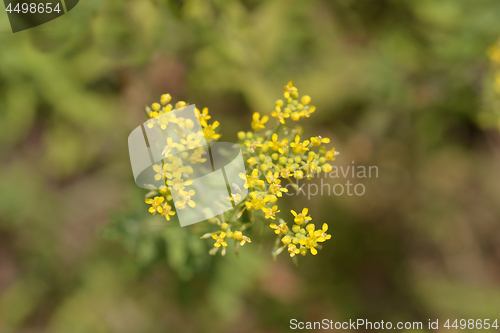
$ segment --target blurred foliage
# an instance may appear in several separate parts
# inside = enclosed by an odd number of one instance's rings
[[[302,320],[344,320],[362,318],[387,321],[494,317],[500,291],[500,198],[498,106],[494,89],[494,69],[486,53],[500,36],[500,3],[496,0],[379,0],[300,1],[268,0],[109,1],[85,0],[63,17],[35,28],[12,35],[6,15],[0,14],[0,332],[286,332],[291,318]],[[149,215],[142,203],[142,190],[135,187],[128,159],[127,136],[143,119],[142,108],[167,91],[177,98],[208,107],[220,122],[224,141],[236,141],[236,133],[255,111],[269,115],[284,82],[292,81],[312,94],[317,107],[316,116],[303,126],[332,139],[340,154],[338,165],[378,165],[380,177],[364,180],[365,196],[321,196],[307,202],[316,221],[329,222],[332,239],[320,257],[310,257],[297,269],[284,258],[273,264],[258,246],[244,249],[239,260],[231,254],[223,259],[196,255],[206,251],[181,228],[165,225]],[[302,203],[306,197],[290,197],[290,206]]]

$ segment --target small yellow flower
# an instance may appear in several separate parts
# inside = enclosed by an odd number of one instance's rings
[[[171,117],[170,117],[166,114],[159,114],[161,115],[157,116],[156,120],[161,129],[164,130],[166,129],[170,122],[173,122]]]
[[[181,178],[183,172],[189,173],[187,172],[188,168],[184,166],[182,166],[182,162],[179,158],[175,157],[174,157],[171,163],[166,163],[162,166],[165,172],[165,177],[169,179],[176,178]]]
[[[247,159],[247,163],[252,166],[257,163],[257,161],[254,157],[250,157],[252,158]]]
[[[245,173],[241,173],[240,172],[239,177],[245,181],[245,183],[243,185],[244,188],[248,189],[249,185],[248,187],[248,177]]]
[[[326,152],[325,154],[325,158],[328,160],[333,160],[331,161],[335,160],[335,156],[336,156],[340,153],[336,151],[335,152],[335,148],[332,148],[332,149]]]
[[[285,113],[281,111],[281,107],[277,106],[275,110],[271,114],[271,116],[275,117],[280,123],[285,124],[285,119],[290,117],[290,115],[289,113]]]
[[[280,141],[278,141],[278,136],[276,133],[272,135],[272,141],[268,142],[268,146],[274,150],[276,150],[277,151],[279,149],[279,145]]]
[[[252,170],[251,176],[249,180],[250,187],[254,187],[256,186],[262,188],[264,187],[264,181],[259,178],[259,172],[257,169],[253,169],[255,170]]]
[[[259,148],[263,146],[261,142],[259,141],[245,141],[245,145],[254,153],[256,152],[257,148]]]
[[[187,147],[189,149],[194,149],[197,147],[199,147],[200,143],[202,140],[201,136],[200,138],[196,133],[191,133],[187,135],[186,139],[181,139],[181,143]]]
[[[282,222],[278,225],[274,224],[276,223],[271,223],[270,226],[273,229],[275,229],[275,233],[278,234],[285,234],[287,233],[289,229],[286,223],[287,222]]]
[[[270,194],[271,195],[267,195],[266,197],[268,201],[268,202],[273,203],[274,203],[278,200],[276,195]]]
[[[308,118],[316,109],[316,107],[315,106],[311,106],[307,109],[304,109],[300,112],[300,116],[303,118]]]
[[[284,91],[284,96],[286,99],[293,98],[297,98],[298,96],[298,91],[296,87],[294,87],[292,81],[289,81],[287,85],[285,86]]]
[[[281,142],[280,146],[282,146],[277,150],[282,154],[288,154],[289,148],[288,143],[288,139],[283,139]]]
[[[301,235],[299,241],[300,245],[304,246],[306,249],[310,249],[311,253],[314,255],[318,254],[317,253],[317,251],[315,248],[317,244],[317,241],[315,237],[313,236],[307,236]]]
[[[176,206],[180,209],[184,209],[186,204],[187,203],[190,207],[194,208],[196,205],[196,203],[191,199],[195,192],[194,190],[191,190],[187,191],[179,191],[178,194],[178,196],[182,199],[176,202]]]
[[[215,234],[217,233],[212,233],[212,237],[216,242],[214,243],[214,247],[218,248],[222,246],[227,248],[227,244],[225,240],[226,234],[225,232],[221,231],[219,235]]]
[[[312,224],[308,224],[305,229],[309,234],[310,235],[312,236],[314,234],[315,228],[314,224],[310,223]]]
[[[192,179],[188,179],[185,181],[179,178],[178,178],[171,180],[167,180],[167,184],[174,190],[176,191],[180,191],[184,189],[184,187],[193,184],[193,180]]]
[[[311,141],[307,140],[303,141],[301,144],[299,135],[296,135],[295,140],[295,142],[290,143],[291,148],[292,147],[295,154],[301,154],[304,152],[309,150],[307,147]]]
[[[253,119],[251,125],[254,131],[258,131],[265,128],[265,124],[269,119],[269,117],[267,116],[263,116],[260,120],[260,113],[256,112],[255,112],[252,117]]]
[[[278,151],[282,154],[284,154],[288,153],[288,139],[286,139],[286,138],[281,141],[278,141],[278,136],[276,133],[272,135],[272,141],[269,141],[267,144],[269,147],[276,151]]]
[[[163,195],[168,195],[166,194],[170,193],[170,189],[168,188],[166,187],[168,186],[163,185],[159,187],[159,192]],[[167,199],[168,201],[168,198]]]
[[[200,122],[203,127],[207,127],[207,120],[211,119],[211,117],[208,113],[208,108],[204,108],[201,113],[198,108],[195,108],[195,112],[200,121]]]
[[[317,241],[319,242],[323,242],[330,239],[331,237],[331,235],[327,234],[326,231],[328,230],[328,226],[327,223],[324,223],[322,227],[322,229],[314,231],[314,236],[317,237]]]
[[[306,208],[304,208],[300,214],[298,214],[293,210],[291,210],[291,211],[295,218],[294,217],[294,221],[297,225],[301,225],[307,221],[313,220],[312,219],[312,218],[306,215],[308,214],[308,209]]]
[[[243,235],[241,231],[236,231],[233,233],[233,237],[236,241],[240,241],[240,246],[243,246],[246,242],[251,243],[251,239],[248,237]]]
[[[172,141],[174,140],[170,137],[168,137],[167,140],[167,144],[162,152],[162,156],[163,155],[166,157],[168,157],[173,150],[173,148],[175,148],[179,145],[175,142]]]
[[[291,165],[287,165],[284,169],[282,169],[280,174],[281,176],[281,177],[285,178],[285,179],[290,177],[293,172]]]
[[[269,184],[275,183],[280,185],[281,181],[279,178],[279,173],[277,172],[272,173],[274,172],[269,171],[266,176],[266,179]]]
[[[221,135],[216,133],[215,134],[215,130],[219,125],[220,123],[217,121],[216,120],[213,124],[205,126],[203,130],[203,132],[206,138],[208,139],[212,139],[216,140],[220,138]]]
[[[289,244],[288,247],[288,251],[290,255],[290,257],[294,257],[295,255],[300,253],[300,250],[296,247],[297,246],[293,244]]]
[[[277,209],[279,208],[277,207],[279,206],[275,205],[271,208],[264,208],[262,209],[265,214],[265,218],[268,219],[275,219],[275,214],[281,211]]]
[[[157,173],[154,177],[156,181],[166,178],[167,171],[166,169],[167,167],[165,163],[161,168],[159,165],[155,164],[153,166],[153,170]]]
[[[262,194],[262,192],[255,192],[255,191],[250,193],[250,196],[251,200],[249,201],[245,201],[245,204],[248,210],[259,210],[265,207],[266,203],[270,200],[270,196],[265,196],[267,195]]]
[[[323,143],[329,143],[330,141],[330,139],[328,138],[323,138],[320,136],[316,136],[318,137],[311,137],[311,142],[312,142],[314,146],[320,146],[322,142]]]
[[[163,208],[160,204],[164,201],[164,197],[162,196],[160,197],[158,196],[153,199],[146,199],[144,202],[153,206],[149,208],[149,212],[153,214],[153,215],[157,212],[161,214],[163,213]]]
[[[163,213],[162,215],[164,215],[166,219],[166,220],[170,221],[170,216],[176,215],[174,214],[176,213],[172,210],[172,206],[166,203],[165,203],[163,207],[164,212]]]
[[[288,192],[288,189],[284,187],[283,187],[279,184],[276,183],[272,183],[269,187],[269,192],[279,197],[282,197],[282,192]]]
[[[244,188],[248,188],[257,187],[263,188],[264,186],[264,181],[260,179],[259,178],[259,172],[257,169],[253,169],[251,175],[247,175],[243,173],[240,173],[239,176],[242,179],[246,181],[244,185]]]
[[[194,154],[190,155],[189,160],[192,164],[201,163],[205,162],[207,159],[202,156],[205,154],[203,147],[199,147],[192,153]]]

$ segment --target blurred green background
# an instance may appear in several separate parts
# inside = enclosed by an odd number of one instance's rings
[[[376,321],[424,321],[431,319],[500,319],[500,137],[497,127],[499,104],[492,85],[493,71],[485,52],[500,37],[500,2],[496,0],[291,0],[85,1],[66,15],[39,27],[12,35],[6,14],[0,14],[0,332],[121,332],[289,332],[289,319],[312,321],[327,318],[341,321],[360,318]],[[127,135],[144,120],[143,106],[159,100],[161,93],[210,109],[212,119],[220,121],[224,141],[235,142],[237,130],[249,130],[252,111],[269,115],[289,79],[305,94],[309,94],[318,111],[302,123],[306,135],[327,135],[340,153],[334,165],[376,165],[380,177],[354,181],[366,185],[365,196],[291,196],[281,201],[282,217],[289,218],[288,210],[308,207],[316,225],[328,222],[332,236],[317,256],[302,257],[298,268],[284,254],[274,263],[271,258],[272,237],[243,246],[239,260],[230,250],[224,259],[206,254],[211,244],[174,222],[147,213],[143,190],[134,185],[128,154]]]

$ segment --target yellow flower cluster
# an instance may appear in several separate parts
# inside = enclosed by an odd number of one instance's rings
[[[193,116],[199,117],[202,128],[197,129],[193,120],[189,118],[179,117],[169,111],[185,107],[187,103],[180,101],[173,106],[170,102],[171,98],[170,94],[161,95],[161,103],[153,103],[151,108],[147,107],[146,112],[149,118],[147,125],[148,129],[157,130],[167,137],[165,138],[166,146],[162,148],[163,159],[161,165],[155,163],[152,167],[155,173],[154,179],[165,184],[156,188],[152,185],[153,189],[144,202],[151,205],[149,212],[153,214],[159,213],[168,220],[175,214],[173,200],[177,209],[185,209],[186,205],[193,208],[197,205],[193,199],[196,191],[186,188],[194,182],[188,177],[194,173],[192,165],[206,161],[206,151],[200,144],[204,138],[208,140],[219,139],[220,135],[214,132],[219,123],[208,124],[207,120],[211,118],[206,107],[201,113],[197,108]],[[174,140],[170,135],[176,135],[178,140]],[[172,125],[167,130],[168,125]]]
[[[288,121],[297,121],[303,118],[308,118],[317,108],[311,105],[311,97],[307,95],[300,97],[298,90],[290,81],[284,88],[284,100],[280,99],[276,101],[275,109],[270,115],[278,120],[274,126],[266,130],[266,125],[269,120],[268,116],[262,116],[257,112],[253,114],[251,125],[253,132],[239,132],[238,137],[243,150],[245,151],[248,168],[247,174],[240,174],[240,178],[246,180],[244,187],[250,190],[249,197],[244,203],[244,209],[251,211],[253,218],[254,212],[262,211],[264,220],[276,220],[276,214],[280,212],[277,202],[288,190],[282,181],[287,181],[292,188],[296,187],[294,180],[309,179],[316,173],[332,171],[332,166],[328,162],[333,161],[338,153],[334,148],[329,150],[323,145],[330,142],[329,138],[315,136],[305,140],[301,139],[300,128],[293,128],[289,126]],[[269,224],[281,238],[284,247],[276,247],[273,254],[278,254],[287,246],[291,257],[300,254],[305,255],[308,250],[315,255],[318,243],[323,242],[331,237],[325,233],[329,225],[324,224],[322,230],[315,230],[313,224],[306,224],[312,219],[306,215],[308,211],[306,207],[299,215],[292,211],[295,216],[295,225],[290,229],[285,221],[281,220],[279,224],[273,223]]]
[[[306,207],[298,214],[292,210],[294,217],[294,224],[291,228],[285,221],[277,216],[280,212],[278,202],[288,190],[286,185],[296,188],[294,180],[309,179],[316,173],[332,171],[330,161],[334,161],[337,153],[334,148],[328,150],[325,146],[331,139],[315,136],[303,140],[301,127],[291,127],[288,122],[310,117],[317,107],[311,105],[311,97],[307,95],[300,97],[298,90],[290,81],[284,88],[283,98],[276,101],[275,109],[270,113],[276,120],[275,124],[269,125],[270,117],[257,112],[253,114],[251,124],[252,132],[238,132],[239,143],[246,162],[246,172],[239,175],[245,182],[244,186],[250,193],[242,202],[240,193],[227,198],[237,204],[233,209],[207,221],[218,226],[218,231],[207,233],[200,238],[212,238],[214,242],[210,254],[214,255],[222,248],[221,254],[225,255],[229,240],[234,239],[236,251],[251,239],[243,234],[244,229],[251,227],[258,221],[269,225],[278,236],[273,254],[278,256],[286,247],[291,258],[298,254],[306,255],[308,251],[316,256],[319,245],[332,237],[326,233],[328,226],[325,222],[321,229],[316,230]],[[186,150],[193,150],[199,143],[201,134],[209,140],[216,140],[221,136],[214,131],[220,125],[217,121],[207,124],[211,118],[207,108],[195,111],[202,125],[202,131],[192,131],[194,125],[190,119],[178,119],[169,111],[185,106],[186,102],[178,102],[175,107],[170,104],[170,95],[162,95],[161,103],[156,103],[146,110],[153,124],[164,130],[170,122],[178,126],[177,132],[183,137],[178,144],[169,139],[163,152],[166,160],[162,165],[153,165],[157,180],[164,179],[167,186],[162,186],[145,201],[151,205],[150,212],[164,215],[168,220],[174,213],[171,207],[172,195],[171,191],[176,191],[175,196],[183,198],[175,204],[179,207],[196,207],[193,199],[194,191],[186,189],[193,181],[187,177],[193,172],[190,164],[204,161],[204,149],[196,148],[194,153],[188,154]],[[172,155],[174,151],[181,152],[180,158]]]
[[[212,255],[216,254],[221,247],[222,249],[221,254],[223,257],[226,253],[226,248],[228,245],[226,241],[231,238],[235,240],[237,248],[238,247],[242,246],[246,243],[251,243],[251,239],[243,234],[242,230],[238,230],[232,231],[228,223],[222,223],[218,220],[218,224],[221,230],[216,232],[208,233],[202,236],[201,238],[211,238],[215,241],[213,245],[215,247],[208,252]]]
[[[276,101],[275,110],[271,114],[271,116],[275,117],[281,124],[285,124],[286,119],[290,118],[294,121],[298,121],[302,118],[308,118],[316,110],[316,106],[309,106],[311,101],[311,97],[305,94],[300,100],[298,99],[299,95],[297,88],[293,86],[291,80],[285,87],[284,91],[284,95],[285,101],[280,99]]]
[[[287,223],[283,221],[278,225],[271,223],[271,228],[275,229],[275,233],[279,235],[285,235],[281,238],[281,242],[285,245],[277,248],[274,252],[275,255],[281,253],[286,246],[291,257],[293,257],[297,254],[306,255],[309,250],[313,255],[317,254],[318,243],[324,242],[332,237],[326,233],[328,227],[327,222],[323,224],[322,229],[315,230],[314,224],[307,222],[313,219],[308,215],[308,209],[305,207],[299,215],[294,210],[290,210],[294,216],[294,220],[295,224],[291,230],[288,228]]]

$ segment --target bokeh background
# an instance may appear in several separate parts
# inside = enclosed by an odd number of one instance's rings
[[[500,2],[496,0],[337,0],[265,0],[111,1],[85,0],[67,15],[39,27],[12,35],[6,14],[0,14],[0,332],[108,333],[165,332],[288,332],[290,318],[306,321],[364,319],[375,321],[424,321],[431,319],[500,319],[500,136],[498,132],[499,104],[494,88],[493,68],[486,51],[500,37]],[[287,210],[307,206],[316,223],[328,222],[332,236],[317,256],[301,257],[297,268],[286,255],[271,260],[272,237],[243,246],[239,260],[230,250],[224,259],[206,254],[211,244],[183,227],[147,213],[143,190],[134,185],[128,154],[127,135],[144,120],[144,106],[158,100],[162,92],[210,110],[213,119],[220,121],[224,141],[235,142],[237,130],[249,130],[252,111],[269,115],[289,79],[312,99],[318,110],[302,124],[306,134],[328,136],[340,154],[334,165],[378,165],[379,178],[351,180],[366,185],[365,196],[288,197],[281,202],[282,217],[288,218]],[[332,184],[346,180],[325,179]]]

